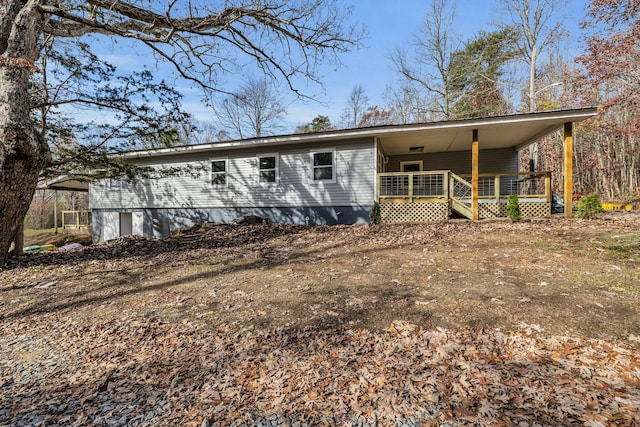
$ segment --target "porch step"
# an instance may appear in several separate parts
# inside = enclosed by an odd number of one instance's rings
[[[469,219],[473,218],[472,208],[470,204],[464,203],[454,198],[451,198],[451,209],[455,212]]]
[[[449,172],[449,197],[451,209],[455,212],[469,219],[473,219],[473,215],[471,203],[466,203],[461,200],[472,194],[472,186],[470,182],[451,172]]]

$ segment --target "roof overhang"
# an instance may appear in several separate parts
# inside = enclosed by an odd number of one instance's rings
[[[563,127],[566,122],[576,123],[597,115],[598,108],[585,108],[575,110],[522,114],[516,115],[431,123],[403,129],[389,129],[376,135],[386,155],[394,155],[409,154],[418,147],[423,147],[421,152],[426,153],[458,151],[466,151],[471,150],[473,130],[478,130],[478,141],[480,149],[502,149],[506,148],[521,149]]]
[[[43,179],[38,182],[37,188],[41,190],[47,189],[52,190],[77,191],[82,192],[87,192],[89,188],[89,183],[85,181],[81,181],[67,175],[63,175],[50,179]]]
[[[490,149],[509,148],[520,149],[563,127],[565,123],[576,123],[597,115],[598,111],[597,107],[541,112],[418,124],[392,125],[314,133],[267,137],[225,142],[191,145],[162,149],[127,152],[121,156],[132,159],[183,154],[194,154],[239,149],[260,149],[264,147],[308,143],[316,143],[363,138],[377,138],[386,155],[407,154],[411,153],[411,147],[423,147],[422,153],[456,151],[465,151],[471,148],[473,130],[478,130],[479,145],[481,149]]]

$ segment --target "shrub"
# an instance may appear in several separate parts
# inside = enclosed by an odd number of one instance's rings
[[[506,213],[509,218],[512,222],[517,222],[522,219],[518,196],[517,194],[511,194],[508,199],[508,203],[506,209]]]
[[[372,206],[370,212],[370,217],[372,224],[376,224],[380,223],[381,217],[380,205],[376,200]]]
[[[582,198],[581,198],[577,204],[577,210],[576,217],[583,219],[592,219],[597,218],[599,214],[603,212],[601,204],[597,195],[594,193],[590,195]]]

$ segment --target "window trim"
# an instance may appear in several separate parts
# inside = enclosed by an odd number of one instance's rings
[[[314,150],[310,151],[310,167],[311,165],[310,178],[311,182],[315,184],[326,183],[336,183],[337,171],[336,152],[336,148],[329,148],[325,149],[319,150]],[[331,166],[332,170],[332,179],[315,179],[315,169],[322,167],[329,167],[326,165],[316,167],[314,163],[314,156],[317,154],[321,154],[324,153],[332,153],[332,162]]]
[[[108,179],[108,185],[109,190],[122,190],[124,185],[122,177],[111,177],[109,178]]]
[[[267,153],[263,154],[256,154],[257,163],[256,168],[257,166],[257,184],[262,185],[271,186],[279,184],[279,153]],[[275,157],[275,168],[263,169],[260,168],[260,162],[261,158],[266,158],[269,157]],[[260,175],[262,171],[271,171],[272,169],[275,173],[275,181],[271,182],[268,181],[266,182],[261,181],[261,175]]]
[[[210,158],[209,161],[209,166],[210,170],[209,177],[209,185],[216,187],[227,187],[229,182],[229,158]],[[213,172],[212,162],[220,162],[224,162],[225,168],[224,172]],[[219,175],[224,174],[224,184],[216,183],[213,182],[213,178],[214,174]]]
[[[406,172],[403,170],[405,165],[411,165],[418,164],[419,166],[419,172],[425,171],[424,170],[424,166],[423,160],[414,160],[410,161],[401,161],[400,164],[400,171],[403,173],[409,173],[411,172]]]

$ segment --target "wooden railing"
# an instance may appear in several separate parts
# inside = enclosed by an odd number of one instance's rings
[[[473,213],[471,204],[472,190],[472,184],[461,177],[449,171],[448,175],[449,183],[449,191],[448,196],[452,209],[457,212],[470,219],[473,217]]]
[[[446,178],[448,171],[430,171],[428,172],[417,172],[405,173],[401,172],[391,173],[384,173],[378,174],[378,194],[380,199],[391,198],[408,198],[411,202],[415,197],[428,198],[439,198],[446,197],[448,182]]]
[[[513,194],[517,194],[520,199],[543,199],[549,203],[552,197],[551,188],[551,172],[519,172],[515,173],[479,174],[478,185],[478,196],[482,199],[494,199],[499,200]],[[471,175],[460,175],[466,180],[471,181]]]
[[[63,229],[74,229],[89,228],[92,223],[91,211],[62,211],[62,223]]]
[[[378,174],[378,196],[381,200],[402,198],[411,201],[415,198],[439,198],[463,200],[471,198],[471,175],[457,175],[449,171],[405,172],[384,173]],[[486,199],[494,198],[498,201],[512,194],[517,194],[521,199],[534,198],[540,199],[544,198],[546,202],[551,202],[551,172],[519,172],[515,173],[480,174],[478,188],[479,198]]]

